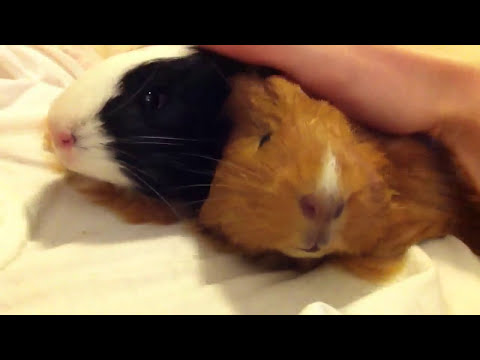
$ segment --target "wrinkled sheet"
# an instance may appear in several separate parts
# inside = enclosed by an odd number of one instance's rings
[[[404,270],[387,284],[379,285],[355,277],[329,264],[303,275],[289,270],[275,271],[246,262],[239,256],[220,252],[188,232],[183,224],[164,227],[149,225],[134,226],[123,223],[109,212],[90,203],[63,183],[62,177],[51,170],[42,149],[42,122],[53,99],[85,69],[107,56],[137,47],[98,45],[52,45],[12,46],[0,45],[0,314],[278,314],[329,315],[352,314],[480,314],[480,261],[458,239],[450,238],[426,242],[409,250]],[[477,49],[472,48],[468,56],[477,56]],[[464,48],[461,57],[470,50]]]

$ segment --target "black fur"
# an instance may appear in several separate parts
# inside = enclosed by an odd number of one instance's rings
[[[230,93],[228,78],[239,72],[252,71],[250,67],[205,51],[198,51],[192,55],[176,59],[160,59],[143,64],[126,73],[119,85],[120,94],[108,102],[101,111],[99,116],[107,133],[115,140],[108,145],[114,152],[117,160],[124,168],[124,172],[137,186],[140,191],[149,196],[162,197],[171,203],[179,202],[190,205],[191,209],[198,209],[207,196],[217,163],[216,159],[220,159],[230,131],[230,121],[222,112],[223,105]]]

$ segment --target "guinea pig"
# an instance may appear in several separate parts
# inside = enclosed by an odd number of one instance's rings
[[[329,258],[342,259],[346,265],[356,263],[372,267],[388,263],[388,259],[399,260],[409,247],[420,241],[454,235],[465,241],[479,255],[479,241],[478,208],[471,198],[472,190],[460,175],[450,153],[432,138],[417,136],[387,136],[356,124],[328,102],[316,100],[306,95],[299,86],[279,76],[273,76],[266,79],[241,74],[232,78],[232,91],[224,110],[234,123],[211,186],[208,199],[204,202],[198,216],[198,224],[211,233],[220,235],[248,254],[279,253],[295,259],[318,259]]]
[[[166,204],[173,213],[177,213],[176,203],[191,203],[193,208],[207,196],[212,177],[229,132],[231,122],[226,120],[221,111],[230,91],[229,77],[250,67],[214,54],[187,46],[162,46],[149,47],[111,57],[84,73],[53,102],[47,120],[48,135],[53,153],[68,171],[120,188],[135,189]]]

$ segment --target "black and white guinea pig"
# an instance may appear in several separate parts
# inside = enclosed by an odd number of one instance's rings
[[[214,172],[230,130],[230,121],[221,113],[223,105],[230,93],[229,77],[241,71],[249,71],[253,68],[191,46],[175,45],[157,45],[112,57],[85,72],[52,103],[47,122],[48,131],[54,153],[65,168],[72,172],[118,186],[138,189],[147,196],[161,200],[169,205],[176,202],[199,207],[207,196]]]

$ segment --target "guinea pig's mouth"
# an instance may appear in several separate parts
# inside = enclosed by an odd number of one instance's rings
[[[329,243],[331,235],[330,228],[320,230],[307,232],[307,234],[304,239],[305,246],[297,248],[299,250],[308,254],[312,254],[320,252]]]

